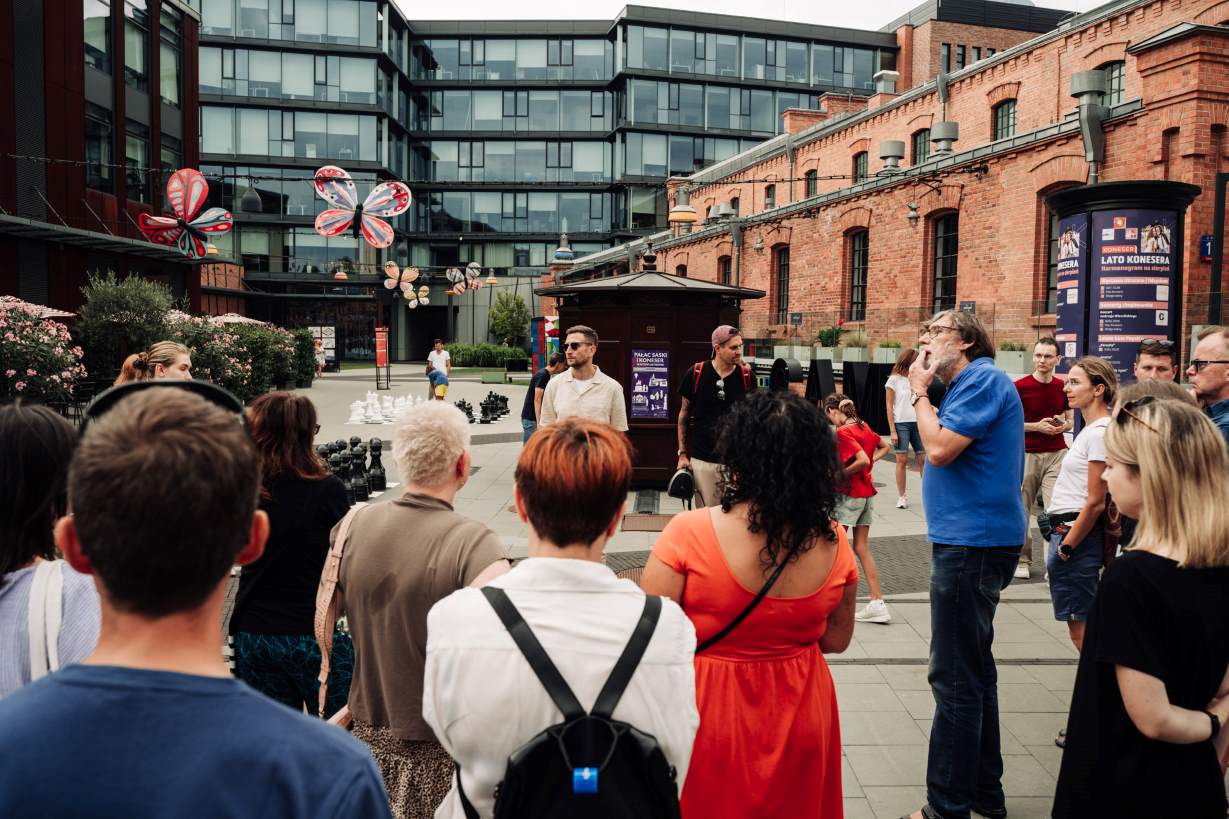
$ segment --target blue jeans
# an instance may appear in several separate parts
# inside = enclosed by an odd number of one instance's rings
[[[1020,547],[973,547],[933,544],[930,592],[932,634],[928,678],[936,704],[930,739],[927,774],[927,801],[944,819],[968,819],[971,805],[994,810],[1006,804],[1001,782],[1003,772],[997,693],[997,672],[992,654],[993,620],[1002,590],[1009,585],[1019,559]]]
[[[523,435],[523,444],[527,442],[532,434],[536,431],[537,426],[537,422],[524,419],[522,419]]]

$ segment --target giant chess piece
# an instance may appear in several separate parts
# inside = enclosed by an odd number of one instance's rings
[[[384,492],[387,488],[386,473],[381,461],[382,440],[378,438],[371,438],[370,445],[371,460],[368,469],[368,476],[370,488],[373,493]]]
[[[355,401],[350,406],[350,416],[346,423],[349,424],[360,424],[364,423],[365,404],[361,401]]]
[[[331,464],[328,462],[331,455],[330,448],[326,443],[315,447],[316,452],[325,465],[331,469]]]
[[[352,483],[353,479],[351,457],[347,449],[344,449],[337,454],[340,461],[340,469],[336,471],[337,476],[341,479],[345,488],[348,504],[352,506],[355,504],[357,499],[354,492]]]
[[[356,501],[360,502],[369,500],[370,494],[364,462],[365,455],[364,448],[360,445],[350,450],[351,462],[351,488]]]

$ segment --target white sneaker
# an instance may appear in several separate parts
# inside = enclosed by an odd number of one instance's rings
[[[1014,574],[1014,578],[1019,579],[1030,579],[1030,567],[1028,564],[1018,563],[1017,567]]]
[[[908,508],[908,502],[906,496],[900,496],[896,503],[895,508],[900,509],[904,509]]]
[[[891,616],[884,601],[880,599],[878,600],[872,600],[862,609],[855,614],[855,620],[859,622],[868,622],[873,623],[886,624],[891,621]]]

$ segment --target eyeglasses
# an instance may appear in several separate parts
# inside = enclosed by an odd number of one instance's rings
[[[724,379],[719,378],[715,383],[717,390],[717,396],[719,400],[724,401],[726,398]]]
[[[929,325],[923,330],[923,335],[929,335],[934,336],[940,332],[945,331],[952,331],[959,332],[959,328],[953,326],[941,325]]]
[[[1128,418],[1136,421],[1144,426],[1151,431],[1159,435],[1159,431],[1150,424],[1135,414],[1134,410],[1139,409],[1158,400],[1155,396],[1147,395],[1130,401],[1124,402],[1119,409],[1119,413],[1116,417],[1118,422],[1125,426],[1125,419]]]
[[[130,382],[112,387],[97,395],[83,413],[80,428],[83,434],[90,422],[97,419],[112,409],[118,403],[128,396],[147,389],[179,389],[196,394],[218,407],[237,416],[240,423],[247,429],[247,422],[243,402],[228,390],[208,382],[196,380],[152,379]]]
[[[1189,363],[1189,368],[1193,368],[1196,373],[1200,372],[1209,365],[1214,364],[1229,364],[1229,360],[1208,360],[1192,359]]]
[[[564,344],[564,347],[569,350],[575,351],[579,349],[584,346],[588,346],[590,342],[572,342]]]
[[[317,423],[317,424],[314,425],[314,435],[318,435],[321,429],[321,425]]]

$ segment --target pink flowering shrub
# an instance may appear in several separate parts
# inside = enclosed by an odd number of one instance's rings
[[[253,370],[250,358],[239,342],[239,338],[228,330],[225,325],[217,325],[200,316],[189,316],[180,314],[169,320],[170,339],[183,344],[192,351],[193,376],[197,379],[210,381],[229,390],[245,400],[250,398],[248,385],[251,380]]]
[[[8,398],[23,397],[43,401],[62,401],[70,398],[75,388],[86,376],[81,347],[75,346],[66,326],[54,320],[40,318],[35,311],[15,306],[0,310],[0,396]]]

